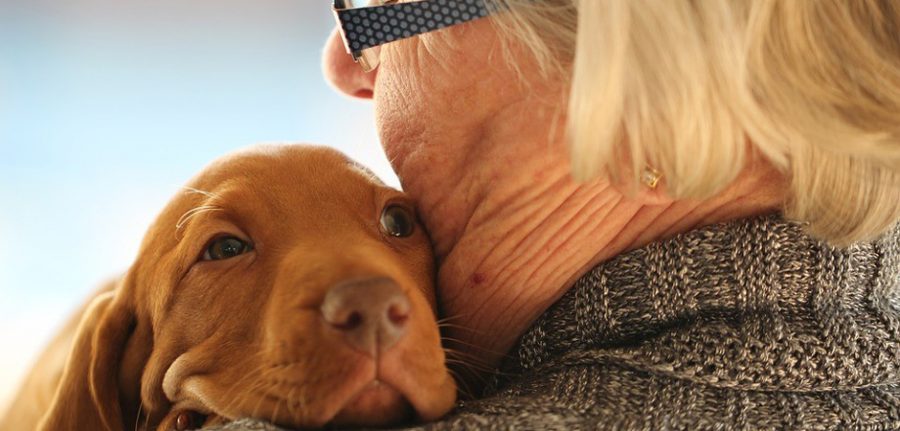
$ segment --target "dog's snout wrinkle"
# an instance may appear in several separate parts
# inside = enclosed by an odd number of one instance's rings
[[[337,284],[328,291],[321,307],[322,316],[329,326],[339,331],[341,337],[353,348],[374,358],[380,353],[386,351],[405,335],[411,307],[408,298],[392,279],[385,278],[372,278],[374,279],[354,280]]]

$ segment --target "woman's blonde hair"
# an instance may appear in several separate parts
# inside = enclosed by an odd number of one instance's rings
[[[584,180],[608,171],[614,178],[636,182],[646,165],[663,172],[668,192],[675,198],[705,198],[725,188],[742,169],[750,151],[763,155],[791,181],[784,213],[790,218],[807,222],[810,233],[840,245],[874,237],[900,220],[900,2],[885,0],[494,0],[510,10],[495,21],[501,30],[531,48],[543,73],[563,73],[571,80],[567,116],[573,175]],[[630,160],[628,170],[615,160]]]

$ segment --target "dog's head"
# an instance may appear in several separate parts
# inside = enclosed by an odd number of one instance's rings
[[[138,258],[115,291],[98,297],[83,321],[57,400],[44,425],[64,423],[83,413],[76,423],[101,425],[109,429],[171,427],[172,411],[192,411],[224,418],[257,417],[290,427],[316,427],[327,423],[381,425],[414,416],[427,421],[445,414],[455,401],[455,385],[446,368],[435,313],[433,258],[426,234],[416,222],[412,204],[402,193],[382,185],[366,170],[332,149],[306,146],[262,146],[225,157],[201,172],[163,211],[145,236]]]

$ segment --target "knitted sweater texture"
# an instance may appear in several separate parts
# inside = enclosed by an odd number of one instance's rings
[[[839,250],[806,236],[800,227],[773,215],[705,227],[628,252],[601,264],[587,273],[520,338],[481,399],[464,402],[444,420],[415,429],[440,430],[450,429],[775,430],[900,430],[900,227],[874,241]],[[227,424],[226,430],[277,430],[271,425],[247,420]]]

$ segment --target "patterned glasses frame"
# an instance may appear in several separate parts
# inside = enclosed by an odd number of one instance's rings
[[[343,42],[347,51],[366,73],[373,70],[380,64],[379,51],[381,45],[485,17],[498,11],[485,0],[420,0],[400,3],[395,0],[333,0],[333,10]]]

